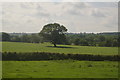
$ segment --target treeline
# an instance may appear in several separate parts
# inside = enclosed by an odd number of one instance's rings
[[[109,47],[119,47],[120,46],[120,42],[119,44],[120,41],[120,38],[119,33],[114,34],[116,33],[111,34],[105,33],[100,33],[96,34],[92,33],[81,33],[77,34],[67,34],[67,38],[69,42],[68,43],[70,44],[84,46],[94,46]]]
[[[38,34],[29,34],[25,33],[21,34],[14,34],[16,33],[10,34],[2,32],[1,34],[2,36],[1,41],[5,41],[16,42],[21,42],[34,43],[39,43],[43,42],[43,41],[42,37]]]
[[[66,37],[64,41],[64,44],[73,45],[88,46],[94,46],[109,47],[119,47],[120,45],[120,38],[119,33],[115,32],[117,33],[96,33],[98,34],[90,33],[77,33],[79,34],[68,33],[64,34],[66,35]],[[38,33],[30,34],[26,33],[25,35],[25,32],[22,36],[22,34],[18,35],[20,34],[15,34],[15,32],[13,36],[13,34],[4,33],[0,34],[2,35],[2,38],[0,40],[3,41],[19,42],[35,43],[39,43],[48,42],[44,40],[42,36],[41,37]],[[63,43],[59,43],[62,44],[63,44]]]
[[[2,60],[5,61],[34,61],[49,60],[64,60],[68,59],[77,60],[92,61],[120,61],[120,56],[116,55],[110,55],[112,56],[108,55],[95,55],[81,54],[68,54],[60,53],[62,54],[58,53],[54,53],[40,52],[27,53],[23,53],[9,52],[5,52],[3,53],[2,54]]]

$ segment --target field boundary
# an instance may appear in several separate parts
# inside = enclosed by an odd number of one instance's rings
[[[0,80],[120,80],[117,78],[31,78],[33,79],[29,78],[4,78]]]
[[[5,61],[35,61],[50,60],[65,60],[70,59],[75,60],[90,61],[120,61],[120,55],[96,55],[82,54],[71,54],[57,53],[42,52],[29,52],[23,53],[9,52],[2,52],[2,60]]]

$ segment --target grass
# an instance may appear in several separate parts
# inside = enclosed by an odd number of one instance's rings
[[[38,44],[36,43],[28,43],[12,42],[1,42],[2,44],[2,51],[5,52],[44,52],[59,53],[63,53],[68,54],[66,53],[81,54],[87,54],[102,55],[117,55],[118,53],[118,48],[116,47],[96,47],[86,46],[82,46],[66,45],[57,45],[60,46],[56,48],[51,46],[53,46],[53,45],[49,43]]]
[[[83,61],[65,60],[54,60],[52,61],[2,61],[2,77],[5,78],[118,78],[118,62],[108,61]],[[23,52],[21,53],[30,52],[42,52],[59,53],[63,53],[68,54],[66,53],[81,54],[85,54],[102,55],[117,55],[118,53],[118,48],[116,47],[99,47],[83,46],[65,45],[58,45],[58,48],[52,47],[53,45],[49,43],[38,44],[36,43],[29,43],[11,42],[1,42],[0,44],[2,44],[2,51],[5,52]]]
[[[2,68],[3,66],[3,78],[118,78],[118,62],[101,61],[81,61],[65,60],[58,60],[54,61],[3,61]]]

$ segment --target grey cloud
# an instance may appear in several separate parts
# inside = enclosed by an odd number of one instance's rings
[[[69,10],[68,12],[69,14],[79,16],[77,15],[82,15],[80,11],[74,10]]]
[[[98,8],[107,7],[112,7],[117,8],[118,6],[118,2],[93,2],[95,3],[91,3],[94,7]]]
[[[48,13],[43,12],[39,12],[37,13],[33,16],[40,17],[49,17],[51,15]]]
[[[79,9],[82,8],[89,8],[90,6],[91,5],[86,2],[78,2],[74,4],[74,7],[78,9],[79,7]]]
[[[37,8],[41,9],[41,7],[38,3],[30,2],[28,3],[22,3],[20,4],[21,8],[32,9],[33,8]]]
[[[67,12],[72,15],[74,15],[81,16],[79,15],[84,16],[82,15],[87,16],[93,16],[97,18],[98,18],[102,17],[100,18],[106,17],[109,15],[105,13],[106,12],[101,9],[104,8],[104,9],[107,8],[105,9],[112,7],[112,8],[116,8],[115,5],[116,7],[116,3],[108,3],[110,2],[106,3],[105,2],[103,3],[104,2],[100,3],[96,2],[94,4],[94,2],[90,4],[91,3],[79,2],[77,3],[75,3],[71,4],[71,8],[66,11]],[[97,7],[101,5],[101,6],[103,8]],[[100,4],[98,6],[95,4]],[[106,11],[108,11],[107,9]]]
[[[46,12],[48,11],[44,11],[44,8],[39,5],[41,4],[37,3],[33,3],[29,2],[31,3],[22,3],[20,4],[21,8],[23,8],[27,10],[34,10],[34,12],[30,11],[32,12],[26,14],[26,13],[22,15],[27,16],[29,16],[39,18],[43,17],[41,18],[45,17],[49,17],[50,15],[50,14]]]
[[[106,22],[105,27],[112,28],[116,28],[118,26],[118,22],[117,17],[113,19],[111,19],[107,24]]]
[[[116,12],[115,12],[117,9],[109,7],[104,8],[102,9],[94,6],[93,7],[91,3],[82,3],[78,2],[74,3],[38,3],[34,3],[30,2],[31,3],[18,3],[10,4],[12,3],[6,4],[6,5],[3,9],[4,13],[7,13],[3,15],[4,22],[4,26],[3,24],[4,30],[5,30],[9,32],[14,32],[12,31],[19,32],[36,32],[41,29],[43,28],[41,27],[45,24],[53,22],[57,22],[66,25],[69,31],[72,32],[79,32],[83,31],[87,32],[91,31],[92,32],[106,30],[107,32],[107,29],[112,31],[113,27],[115,30],[117,24],[115,20],[115,22],[111,21],[114,20],[115,16],[116,16]],[[108,29],[110,25],[111,25],[112,28]],[[112,16],[114,18],[110,19],[112,18],[108,18]],[[110,12],[110,15],[107,15],[109,14]],[[13,6],[8,6],[11,5]],[[108,14],[106,14],[107,12]]]
[[[77,2],[69,4],[68,5],[70,5],[70,9],[69,6],[65,8],[67,8],[66,11],[68,14],[77,15],[82,15],[81,11],[86,8],[90,6],[86,3],[82,2],[81,3],[79,2],[77,3]]]
[[[24,4],[19,5],[23,8],[26,8],[27,9],[31,7],[25,4]]]
[[[68,14],[79,16],[90,16],[93,12],[94,7],[89,3],[81,2],[76,2],[69,4],[71,6],[69,7],[70,6],[66,7],[67,8],[66,11]]]
[[[93,11],[91,15],[97,17],[106,17],[106,14],[103,13],[99,11]]]

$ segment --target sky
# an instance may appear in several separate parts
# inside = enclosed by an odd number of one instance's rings
[[[58,23],[65,26],[68,30],[68,32],[76,33],[83,32],[114,32],[118,31],[118,3],[116,2],[64,2],[64,0],[58,1],[60,2],[55,2],[56,0],[52,1],[54,2],[8,2],[2,3],[2,31],[5,32],[22,32],[37,33],[41,31],[44,25],[48,24],[49,23]]]

